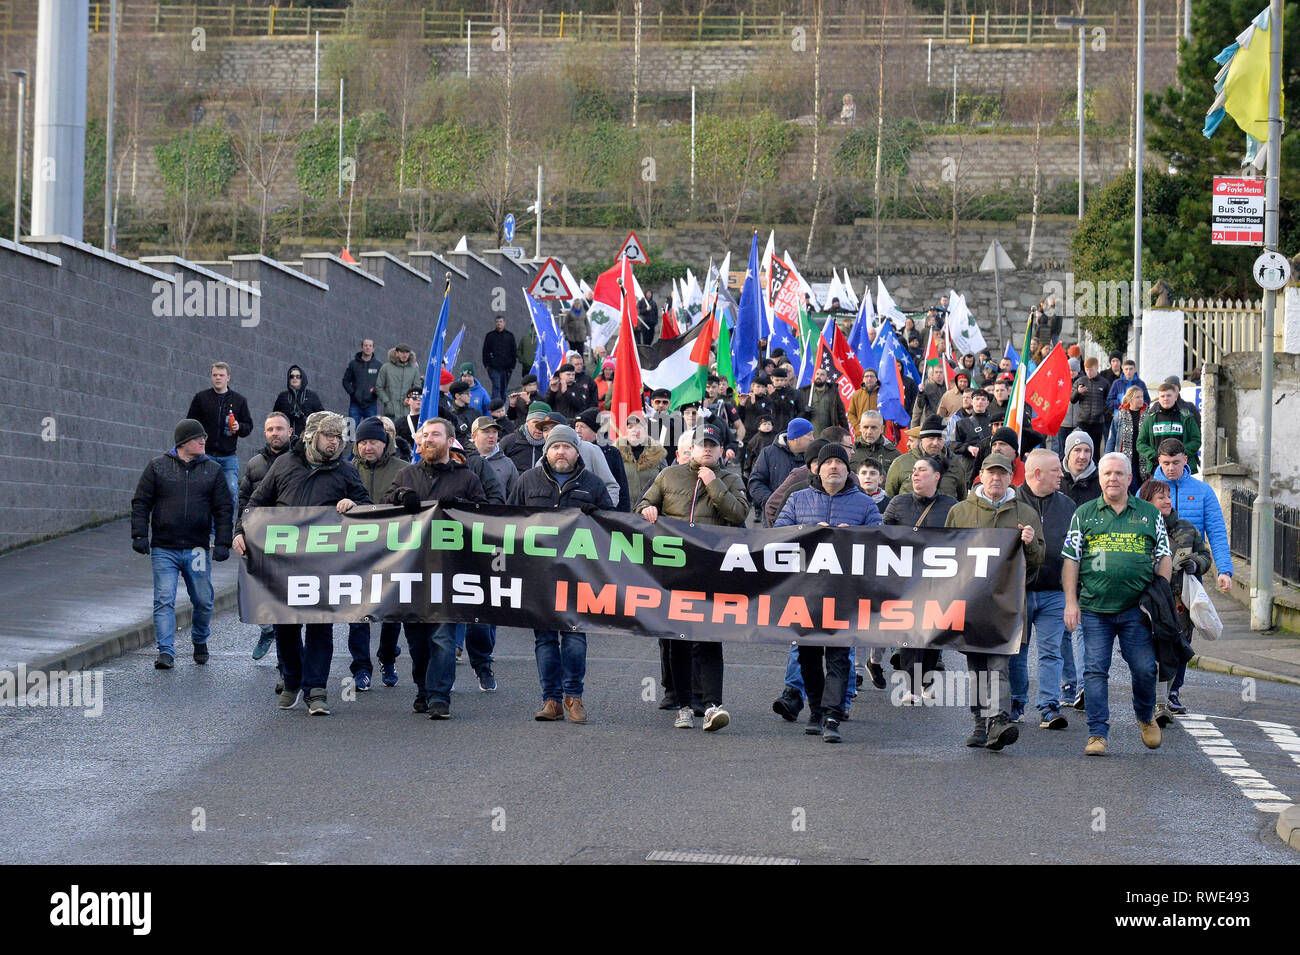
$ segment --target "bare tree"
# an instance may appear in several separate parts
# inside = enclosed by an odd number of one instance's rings
[[[823,28],[823,0],[815,0],[813,78],[813,146],[811,175],[816,187],[815,197],[804,255],[805,263],[811,258],[813,240],[824,195],[824,179],[819,176],[819,165],[821,138],[823,122],[821,106],[821,59]]]
[[[305,104],[301,96],[276,97],[265,84],[250,84],[244,94],[244,107],[228,115],[234,153],[251,185],[257,188],[259,204],[258,252],[265,253],[272,192],[279,177],[292,157],[298,124],[305,113]]]

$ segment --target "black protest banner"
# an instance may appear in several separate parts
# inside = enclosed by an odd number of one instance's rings
[[[487,505],[442,506],[434,501],[413,514],[392,506],[359,507],[343,516],[328,508],[258,508],[244,519],[248,556],[240,568],[240,618],[249,623],[327,623],[378,620],[473,622],[549,630],[606,631],[692,640],[876,646],[938,646],[1005,654],[1018,650],[1024,598],[1024,556],[1015,531],[803,526],[774,529],[724,528],[664,519],[653,525],[634,515],[606,511],[554,510]]]

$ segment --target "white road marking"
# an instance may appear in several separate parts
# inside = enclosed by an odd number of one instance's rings
[[[1251,724],[1258,728],[1298,765],[1300,765],[1300,737],[1293,728],[1280,723],[1196,714],[1187,714],[1177,719],[1177,723],[1197,744],[1218,770],[1242,789],[1242,795],[1251,800],[1258,811],[1278,814],[1295,802],[1279,790],[1244,758],[1234,745],[1212,721],[1227,721]]]

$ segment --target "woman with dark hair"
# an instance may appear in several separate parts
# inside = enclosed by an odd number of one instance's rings
[[[1149,478],[1141,486],[1139,493],[1140,498],[1153,504],[1163,516],[1170,549],[1173,555],[1171,585],[1178,612],[1183,638],[1190,644],[1192,625],[1189,610],[1181,598],[1184,574],[1190,573],[1199,581],[1211,564],[1211,554],[1199,530],[1188,521],[1179,518],[1173,507],[1169,483],[1156,478]],[[1157,678],[1163,688],[1158,695],[1165,701],[1156,704],[1154,719],[1162,728],[1172,721],[1167,703],[1171,681],[1185,673],[1186,663],[1182,664],[1173,672],[1169,672],[1162,663]]]
[[[937,492],[944,470],[943,465],[934,457],[921,457],[914,463],[911,473],[912,491],[898,494],[890,500],[883,516],[883,524],[910,526],[914,532],[923,527],[943,528],[949,511],[958,503],[955,497]],[[904,647],[899,650],[899,668],[906,676],[908,689],[898,701],[902,705],[920,705],[923,696],[936,697],[933,687],[923,689],[926,675],[939,668],[940,650],[936,648],[924,648]],[[921,675],[920,686],[913,678],[918,663]]]

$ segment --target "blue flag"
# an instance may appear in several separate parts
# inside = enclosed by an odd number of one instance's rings
[[[902,348],[895,335],[885,335],[883,329],[889,326],[887,322],[882,328],[883,345],[877,371],[880,383],[878,398],[878,409],[884,419],[905,427],[910,424],[911,417],[904,407],[904,393],[899,353],[906,357],[906,349]]]
[[[757,232],[752,238],[746,275],[741,294],[736,334],[733,340],[732,362],[738,389],[742,392],[749,392],[758,367],[759,357],[758,345],[764,320],[763,294],[759,280]]]
[[[895,356],[901,364],[903,374],[919,385],[922,379],[918,369],[899,332],[891,322],[882,323],[880,334],[887,334],[886,342],[893,351]]]
[[[443,366],[455,374],[455,370],[456,364],[461,347],[466,328],[463,324],[461,329],[446,350],[446,353],[443,359]]]
[[[539,391],[544,393],[551,377],[564,362],[565,344],[550,311],[545,304],[532,297],[524,290],[537,338],[537,344],[534,363],[530,371],[537,376]]]
[[[792,367],[798,371],[801,367],[803,349],[794,331],[782,320],[778,318],[774,321],[774,325],[768,340],[768,356],[770,357],[775,349],[783,349],[786,357]]]
[[[421,405],[419,419],[420,426],[427,420],[438,417],[439,411],[440,379],[449,314],[450,279],[448,280],[430,348],[425,370],[424,383],[421,396]]]
[[[870,338],[866,313],[867,303],[865,295],[863,302],[859,310],[849,336],[848,343],[863,369],[878,367],[883,343],[884,328],[877,334],[877,341],[873,344]]]
[[[1012,369],[1013,371],[1020,365],[1020,357],[1010,342],[1008,342],[1005,351],[1005,357],[1009,358],[1012,362]]]

